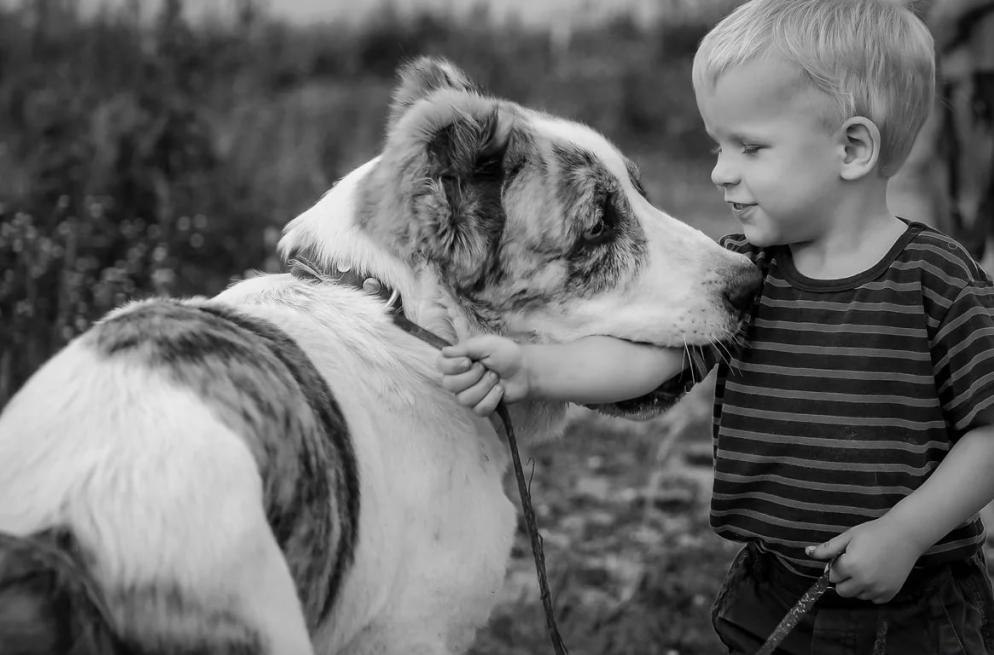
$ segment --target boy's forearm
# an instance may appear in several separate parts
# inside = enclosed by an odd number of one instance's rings
[[[962,436],[923,485],[892,508],[886,516],[887,520],[898,521],[903,531],[916,543],[923,552],[994,499],[994,476],[990,475],[994,467],[994,426],[983,426],[970,431]]]
[[[523,346],[525,363],[529,382],[529,396],[554,400],[564,400],[582,404],[617,402],[644,395],[681,371],[687,363],[682,349],[664,348],[629,342],[607,337],[588,337],[571,343],[530,345]]]

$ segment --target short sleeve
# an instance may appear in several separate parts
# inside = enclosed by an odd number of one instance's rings
[[[933,338],[932,355],[937,391],[954,440],[977,425],[994,424],[994,288],[989,281],[975,281],[966,285],[949,306]]]

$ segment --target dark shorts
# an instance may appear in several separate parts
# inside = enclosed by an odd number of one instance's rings
[[[878,605],[867,601],[841,597],[829,590],[786,638],[776,653],[785,655],[994,655],[994,597],[982,553],[973,558],[924,570],[915,569],[900,592],[888,603]],[[814,580],[791,573],[770,556],[751,545],[745,547],[735,558],[712,608],[713,626],[719,638],[731,655],[754,655],[783,618]]]

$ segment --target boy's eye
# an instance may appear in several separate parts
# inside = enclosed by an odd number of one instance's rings
[[[760,150],[763,146],[752,144],[743,144],[741,147],[743,154],[754,154]]]

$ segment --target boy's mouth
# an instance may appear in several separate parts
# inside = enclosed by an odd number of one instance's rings
[[[734,212],[740,212],[745,210],[755,205],[755,203],[743,203],[731,201],[726,201]]]

